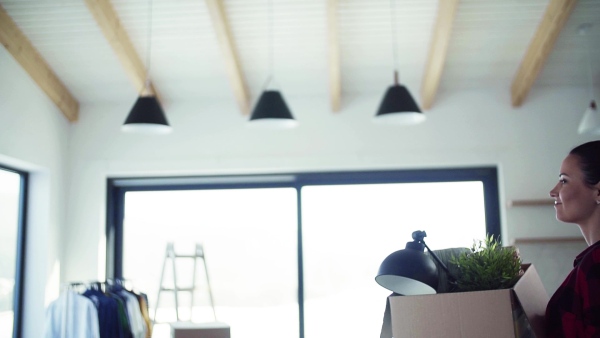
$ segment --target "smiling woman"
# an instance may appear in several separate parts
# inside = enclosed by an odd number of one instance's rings
[[[0,337],[12,337],[14,325],[14,305],[17,255],[19,220],[19,208],[21,179],[20,174],[5,170],[0,167]]]
[[[563,161],[560,170],[559,181],[549,194],[555,199],[556,216],[558,220],[568,223],[574,223],[578,225],[587,243],[588,247],[575,258],[573,269],[549,301],[546,311],[546,321],[548,337],[590,337],[600,335],[600,314],[597,309],[600,305],[600,276],[598,272],[600,268],[600,141],[592,141],[574,148]]]

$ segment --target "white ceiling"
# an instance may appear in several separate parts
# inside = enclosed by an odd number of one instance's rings
[[[133,101],[139,92],[133,85],[83,0],[0,0],[1,4],[79,102],[88,104]],[[446,95],[465,88],[500,87],[509,92],[512,80],[548,4],[549,0],[461,0],[458,7],[440,88]],[[151,77],[156,88],[165,101],[196,99],[234,99],[206,4],[203,0],[152,0]],[[276,83],[285,95],[304,96],[309,95],[328,96],[329,88],[327,17],[327,0],[272,0],[273,66]],[[343,94],[380,93],[392,82],[393,65],[390,0],[339,0],[338,10]],[[549,86],[585,86],[589,85],[588,48],[591,52],[596,83],[600,82],[600,0],[579,0],[533,89]],[[225,0],[224,5],[244,76],[253,99],[261,91],[269,72],[269,49],[268,0]],[[401,79],[418,98],[439,0],[396,0],[397,56]],[[149,11],[150,0],[111,0],[142,61],[148,61]],[[579,36],[576,29],[582,23],[594,24],[589,36]]]

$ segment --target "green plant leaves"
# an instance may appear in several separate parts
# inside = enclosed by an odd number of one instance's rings
[[[501,289],[509,288],[513,286],[522,274],[521,266],[522,261],[515,247],[502,247],[500,242],[491,235],[488,235],[484,241],[479,240],[475,240],[470,250],[450,259],[450,263],[456,266],[458,273],[456,276],[456,291],[475,291]]]

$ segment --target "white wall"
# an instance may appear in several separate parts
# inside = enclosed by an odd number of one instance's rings
[[[69,123],[54,105],[6,51],[0,47],[0,164],[27,171],[31,174],[30,181],[26,249],[25,288],[23,337],[41,337],[42,333],[45,305],[57,295],[59,282],[62,233],[65,217],[65,197],[66,189],[65,170],[67,162],[68,148]]]
[[[175,133],[165,136],[126,135],[118,131],[135,98],[131,102],[83,107],[80,122],[73,127],[71,156],[68,226],[64,239],[66,246],[66,277],[73,280],[95,278],[103,275],[104,263],[103,235],[105,224],[105,200],[106,178],[118,176],[260,173],[316,171],[455,167],[494,165],[499,167],[504,239],[556,236],[580,236],[577,226],[561,224],[555,221],[553,207],[504,208],[504,201],[511,199],[536,199],[545,197],[556,182],[560,163],[570,148],[589,139],[576,134],[577,124],[588,102],[585,88],[548,88],[541,91],[533,90],[522,108],[512,110],[507,87],[500,90],[474,90],[457,93],[441,93],[434,108],[426,113],[428,120],[422,125],[407,127],[374,125],[371,120],[382,93],[366,96],[344,96],[344,109],[336,114],[329,112],[328,97],[288,97],[287,101],[301,125],[298,129],[281,131],[252,129],[248,127],[233,102],[177,102],[165,107]],[[433,211],[436,205],[454,196],[435,196],[430,203]]]

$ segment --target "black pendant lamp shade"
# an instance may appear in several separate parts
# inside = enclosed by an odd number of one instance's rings
[[[425,115],[422,113],[417,104],[406,87],[397,83],[388,88],[385,94],[377,113],[375,117],[375,121],[378,122],[394,124],[404,124],[406,125],[419,123],[425,121]]]
[[[405,250],[399,250],[394,252],[384,259],[375,278],[376,282],[385,288],[396,293],[403,295],[435,294],[438,286],[438,272],[437,267],[431,258],[424,253],[425,245],[417,241],[407,242]]]
[[[280,92],[273,90],[265,90],[261,95],[255,107],[252,112],[249,122],[250,125],[255,126],[260,126],[274,128],[292,128],[298,125],[298,123],[292,115]]]
[[[172,129],[168,122],[159,102],[155,96],[140,96],[135,103],[122,127],[122,131],[127,132],[136,132],[156,134],[163,134],[170,133]]]

